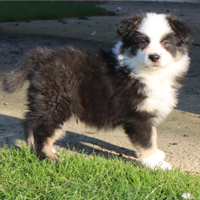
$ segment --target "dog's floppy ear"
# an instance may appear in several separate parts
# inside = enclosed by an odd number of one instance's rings
[[[183,23],[174,17],[170,15],[167,18],[172,29],[176,34],[181,41],[186,44],[190,43],[189,42],[189,40],[191,36],[191,32],[189,28]]]
[[[127,39],[131,37],[140,23],[141,23],[142,20],[145,16],[145,14],[143,13],[135,15],[134,15],[126,19],[124,19],[118,22],[117,25],[117,32],[119,36],[127,38]]]

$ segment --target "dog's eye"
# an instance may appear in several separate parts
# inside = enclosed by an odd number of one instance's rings
[[[141,48],[146,48],[144,47],[148,46],[149,42],[145,40],[144,40],[139,43]]]
[[[163,40],[165,41],[161,41],[163,42],[161,43],[164,48],[165,46],[165,48],[169,46],[170,44],[170,42],[166,40]]]

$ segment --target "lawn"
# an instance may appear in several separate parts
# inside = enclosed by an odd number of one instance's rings
[[[0,4],[0,22],[16,21],[20,21],[25,20],[25,21],[34,20],[58,19],[62,18],[73,17],[77,17],[84,18],[88,16],[93,16],[110,15],[114,15],[115,13],[94,5],[90,4],[86,2],[80,3],[82,2],[77,2],[57,1],[1,1]]]
[[[132,162],[125,162],[121,159],[117,158],[113,159],[106,159],[102,157],[94,155],[90,157],[85,155],[84,153],[78,153],[72,154],[68,151],[61,155],[61,161],[56,164],[45,161],[46,160],[40,161],[29,148],[22,147],[21,149],[5,148],[0,151],[0,199],[49,199],[55,200],[60,199],[88,199],[86,200],[95,199],[110,200],[115,199],[126,200],[130,199],[131,200],[135,199],[139,200],[150,199],[163,200],[182,199],[181,196],[184,193],[189,193],[197,199],[200,199],[200,176],[189,173],[180,172],[178,169],[164,172],[160,170],[155,171],[136,166],[134,166]]]

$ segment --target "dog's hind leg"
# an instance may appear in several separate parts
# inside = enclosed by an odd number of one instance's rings
[[[60,138],[64,136],[65,136],[65,131],[62,126],[60,129],[56,129],[53,134],[52,136],[46,138],[45,141],[42,142],[40,137],[40,135],[38,139],[36,139],[36,144],[35,142],[34,135],[38,135],[33,133],[35,133],[35,131],[33,129],[29,128],[28,123],[25,122],[24,125],[24,132],[26,141],[28,145],[35,150],[36,155],[38,155],[41,159],[46,158],[48,158],[53,161],[59,159],[53,154],[56,152],[54,148],[53,147],[53,143]],[[41,130],[36,131],[39,133],[40,131]]]
[[[44,159],[47,158],[51,160],[52,161],[57,161],[59,160],[55,154],[55,150],[53,149],[53,145],[56,140],[63,136],[63,130],[62,129],[56,130],[55,130],[54,134],[52,136],[45,138],[47,139],[41,140],[41,137],[38,138],[36,135],[36,141],[35,145],[36,149],[35,152],[37,156],[39,156],[40,159]]]
[[[58,139],[63,136],[62,125],[63,127],[64,122],[68,120],[71,116],[71,112],[69,107],[69,103],[66,97],[60,97],[59,94],[54,96],[48,97],[48,94],[43,94],[35,90],[31,89],[28,94],[29,100],[28,98],[29,104],[29,112],[27,112],[25,122],[26,122],[24,127],[26,139],[29,144],[33,144],[34,150],[37,156],[41,159],[49,158],[52,161],[57,161],[58,159],[53,150],[53,143]]]
[[[41,159],[49,158],[51,161],[57,161],[59,160],[55,154],[53,150],[53,145],[56,140],[60,138],[64,135],[64,131],[60,125],[51,121],[43,121],[42,119],[38,119],[33,122],[29,121],[27,127],[28,132],[25,132],[25,137],[27,133],[27,143],[33,145],[34,150],[36,155]],[[33,118],[33,113],[27,114],[28,117],[26,118],[30,119],[30,115],[32,115]]]
[[[145,132],[135,135],[135,134],[131,128],[127,129],[125,129],[127,134],[128,134],[134,146],[138,159],[144,166],[149,167],[153,169],[163,169],[161,170],[171,169],[171,165],[168,163],[164,161],[165,156],[164,152],[161,151],[157,149],[157,131],[156,127],[149,127],[149,130],[147,127]],[[144,127],[143,132],[145,129]]]

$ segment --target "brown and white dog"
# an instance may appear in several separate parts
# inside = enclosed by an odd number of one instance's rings
[[[121,39],[110,52],[100,51],[95,53],[76,48],[70,47],[53,49],[39,48],[30,54],[20,62],[19,67],[4,77],[2,86],[5,92],[13,92],[27,80],[31,81],[28,90],[28,106],[29,110],[26,114],[24,128],[26,137],[28,141],[34,144],[35,152],[41,159],[48,158],[53,161],[58,159],[52,150],[52,145],[61,135],[56,132],[61,128],[63,124],[73,116],[90,126],[96,127],[100,129],[105,128],[114,128],[118,126],[122,126],[132,142],[135,148],[139,161],[144,165],[152,168],[171,169],[170,164],[164,161],[165,153],[157,149],[157,132],[156,127],[171,111],[177,104],[177,93],[181,85],[181,81],[189,67],[188,46],[190,31],[182,22],[170,15],[152,13],[136,14],[117,23],[117,31]]]

